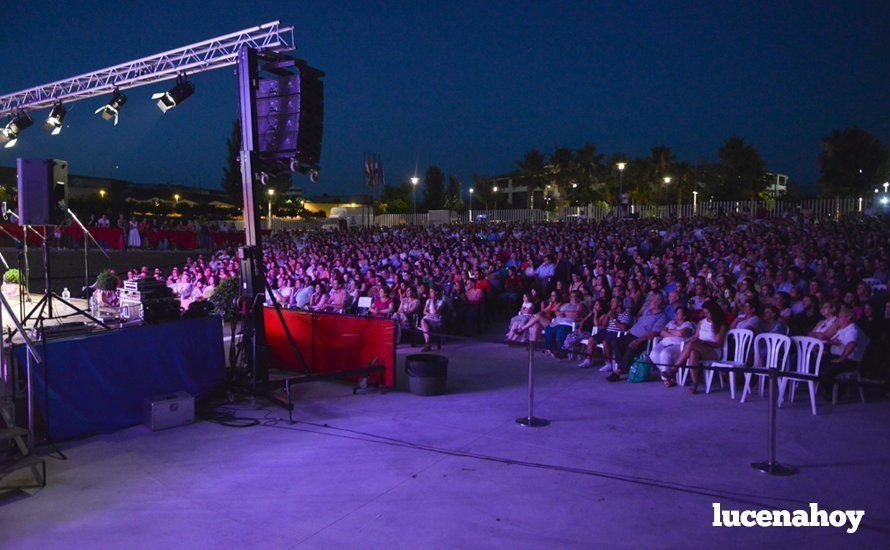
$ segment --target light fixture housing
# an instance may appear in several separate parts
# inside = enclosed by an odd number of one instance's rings
[[[110,99],[107,104],[101,107],[95,111],[95,114],[101,114],[102,118],[106,120],[114,120],[114,125],[118,125],[118,118],[121,107],[126,103],[127,97],[117,88],[115,88]]]
[[[44,125],[44,129],[48,131],[53,135],[58,135],[61,131],[64,119],[67,115],[68,109],[59,101],[54,104],[48,116]]]
[[[173,108],[184,101],[194,93],[195,89],[194,85],[186,79],[184,74],[177,77],[176,85],[167,92],[157,93],[151,96],[153,100],[157,100],[157,107],[164,113]]]
[[[21,131],[33,125],[33,121],[30,116],[26,111],[17,111],[0,131],[0,142],[5,142],[4,147],[11,148],[17,143],[18,137]]]

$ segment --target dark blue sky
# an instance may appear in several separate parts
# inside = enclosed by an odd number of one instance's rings
[[[276,19],[295,25],[299,55],[327,73],[325,135],[320,184],[299,180],[309,194],[362,191],[361,160],[365,150],[382,154],[389,182],[412,174],[418,154],[421,170],[432,162],[468,181],[472,173],[491,175],[511,170],[524,151],[595,143],[602,151],[644,156],[653,145],[665,144],[690,162],[714,158],[722,140],[735,133],[755,144],[771,170],[784,172],[805,186],[817,180],[818,141],[832,129],[857,124],[887,140],[890,133],[888,64],[890,9],[888,2],[693,3],[501,2],[407,2],[191,1],[59,2],[17,0],[4,3],[0,50],[0,94],[79,74]],[[69,160],[73,172],[153,182],[170,182],[209,187],[219,185],[230,124],[238,113],[234,71],[226,69],[195,75],[196,95],[164,116],[148,97],[163,86],[132,89],[117,128],[93,115],[99,99],[75,103],[62,134],[52,138],[36,125],[27,131],[13,150],[0,149],[0,165],[12,165],[16,156],[52,156]]]

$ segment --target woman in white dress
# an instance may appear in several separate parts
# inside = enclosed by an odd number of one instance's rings
[[[141,237],[138,229],[138,225],[134,218],[129,221],[128,229],[127,246],[129,248],[141,248]]]
[[[659,369],[662,381],[666,387],[672,387],[676,385],[674,378],[676,371],[672,366],[679,356],[683,344],[695,331],[694,325],[687,320],[688,313],[687,308],[680,306],[675,309],[674,318],[666,324],[660,334],[661,338],[658,343],[653,345],[650,357],[653,364]]]
[[[693,383],[690,392],[694,394],[698,393],[701,374],[700,363],[704,360],[712,360],[719,359],[721,350],[728,330],[728,324],[721,308],[714,301],[708,300],[702,305],[705,316],[701,321],[694,336],[686,344],[677,360],[675,367],[686,367],[690,368]]]
[[[505,336],[509,342],[514,342],[518,341],[525,342],[527,337],[525,332],[519,332],[520,327],[530,320],[534,312],[535,305],[530,295],[526,292],[522,297],[522,304],[517,315],[511,319],[508,332]]]

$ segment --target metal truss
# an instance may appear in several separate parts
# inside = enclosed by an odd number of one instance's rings
[[[0,97],[0,116],[5,116],[21,110],[31,110],[49,107],[59,100],[68,103],[111,92],[116,88],[123,89],[136,87],[174,78],[183,73],[193,74],[236,64],[239,49],[245,46],[268,52],[284,52],[295,50],[294,26],[283,26],[278,20],[230,34],[67,79],[24,90]]]

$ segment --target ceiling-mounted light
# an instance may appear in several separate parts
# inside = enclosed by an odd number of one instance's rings
[[[4,148],[12,148],[17,142],[18,136],[20,132],[33,124],[33,121],[26,111],[18,111],[15,115],[14,114],[0,132],[0,142],[5,142]]]
[[[177,77],[177,81],[175,86],[167,92],[157,93],[151,96],[153,100],[158,100],[157,105],[162,112],[166,112],[184,101],[194,93],[195,89],[193,84],[188,81],[185,74],[182,74]]]
[[[100,114],[106,120],[114,120],[114,125],[117,125],[118,121],[118,117],[121,107],[127,102],[127,97],[121,93],[119,89],[115,87],[111,98],[108,103],[95,111],[96,114]]]
[[[48,116],[44,125],[44,128],[52,134],[50,135],[58,135],[61,131],[63,122],[67,113],[67,109],[60,100],[54,104]]]

